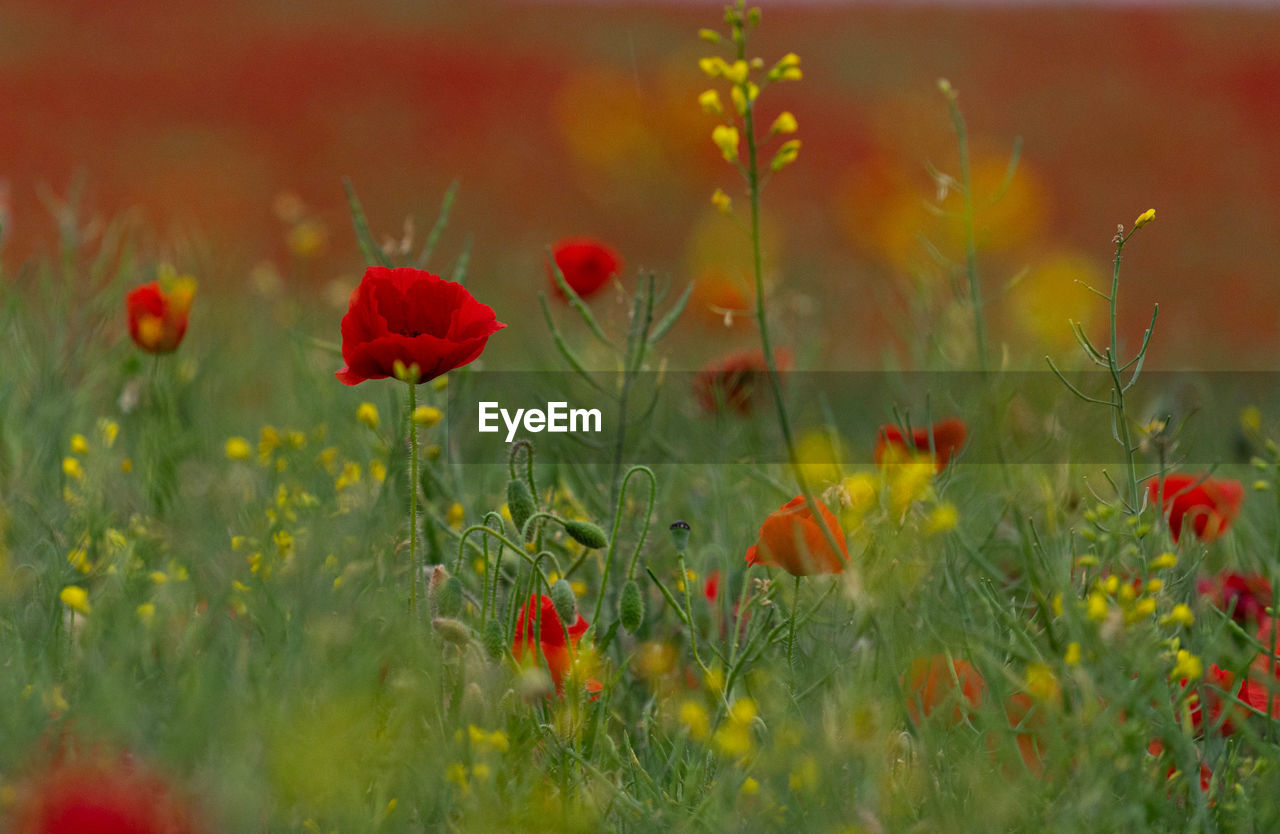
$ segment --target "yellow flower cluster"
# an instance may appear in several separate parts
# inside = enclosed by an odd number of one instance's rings
[[[758,187],[759,172],[756,168],[758,144],[755,129],[755,104],[763,88],[771,83],[801,80],[800,56],[789,52],[765,73],[763,58],[746,59],[746,29],[759,24],[759,9],[746,9],[743,1],[725,10],[734,55],[729,59],[718,56],[702,57],[698,62],[699,68],[709,79],[728,82],[732,108],[727,110],[717,89],[707,89],[698,96],[699,107],[705,114],[719,117],[724,120],[711,131],[712,142],[727,162],[740,166],[740,144],[745,137],[748,153],[745,167],[740,168],[753,189]],[[801,143],[794,139],[785,142],[778,148],[769,164],[769,171],[777,172],[797,159]],[[767,137],[794,134],[798,129],[797,120],[791,112],[785,111],[773,121]],[[731,204],[727,196],[718,189],[711,200],[719,211],[729,214]],[[704,29],[698,33],[701,39],[711,44],[721,45],[726,40],[714,30]],[[753,73],[757,73],[758,82],[752,79]]]

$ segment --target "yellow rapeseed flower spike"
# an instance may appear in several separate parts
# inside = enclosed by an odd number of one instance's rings
[[[739,132],[735,127],[720,125],[712,130],[712,141],[720,150],[725,160],[731,163],[736,162],[738,158]]]
[[[87,593],[83,588],[74,585],[70,585],[63,588],[60,593],[59,597],[62,603],[74,611],[83,615],[88,615],[91,611]]]

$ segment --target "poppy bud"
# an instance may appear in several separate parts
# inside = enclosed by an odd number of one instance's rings
[[[432,627],[446,640],[460,646],[465,646],[470,639],[470,632],[464,623],[456,619],[445,617],[439,617],[432,620]]]
[[[635,633],[643,622],[644,616],[644,602],[639,588],[635,580],[630,580],[624,585],[619,602],[619,619],[623,627],[630,633]]]
[[[550,595],[556,611],[562,621],[567,624],[574,622],[576,614],[576,599],[570,583],[562,577],[552,584],[550,591]]]
[[[682,553],[686,551],[691,532],[691,526],[685,521],[679,520],[672,523],[669,528],[674,546],[677,552]]]
[[[608,541],[602,529],[598,526],[590,522],[579,520],[568,520],[563,522],[564,529],[573,539],[587,548],[598,549],[606,546]]]
[[[536,503],[527,482],[522,479],[514,478],[509,481],[507,488],[507,504],[512,520],[519,532],[523,530],[528,520],[536,511]]]
[[[495,619],[491,619],[485,625],[482,639],[485,652],[492,662],[497,662],[501,659],[506,643],[501,624]]]
[[[438,616],[447,618],[456,616],[461,611],[463,600],[463,589],[461,580],[455,576],[449,576],[439,587],[436,599]]]

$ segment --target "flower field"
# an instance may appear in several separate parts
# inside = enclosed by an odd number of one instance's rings
[[[218,230],[165,234],[130,212],[104,220],[79,192],[45,195],[50,221],[0,189],[0,324],[8,348],[0,388],[0,830],[23,834],[219,834],[223,832],[615,831],[1270,831],[1280,824],[1280,399],[1262,350],[1277,322],[1240,327],[1210,348],[1212,325],[1234,315],[1187,293],[1188,216],[1177,189],[1116,208],[1139,174],[1099,196],[1085,251],[1047,240],[1049,175],[1023,159],[1025,142],[982,133],[958,76],[915,91],[935,113],[924,159],[865,144],[854,150],[861,174],[823,180],[833,121],[816,118],[809,57],[791,49],[787,12],[738,3],[692,15],[679,65],[651,66],[636,52],[636,84],[663,77],[662,130],[696,152],[672,175],[624,110],[599,109],[626,76],[583,72],[556,111],[582,167],[608,190],[634,164],[632,189],[568,210],[526,200],[541,173],[508,155],[491,163],[514,178],[511,195],[487,196],[494,228],[468,229],[467,182],[449,182],[447,146],[432,163],[441,184],[409,219],[385,220],[404,195],[391,179],[348,177],[338,211],[283,191],[264,203],[280,252],[243,258],[218,236],[256,234],[230,199]],[[829,245],[824,185],[836,189],[846,239],[872,266],[841,283],[825,275],[835,256],[798,254],[793,241]],[[687,269],[659,268],[672,254],[657,232],[610,235],[609,211],[697,225]],[[1185,370],[1184,361],[1245,343],[1259,348],[1230,371]],[[581,227],[525,244],[528,226],[572,216]],[[1224,251],[1222,262],[1244,271],[1262,254]],[[0,67],[0,89],[26,90]],[[496,265],[529,266],[518,283]]]

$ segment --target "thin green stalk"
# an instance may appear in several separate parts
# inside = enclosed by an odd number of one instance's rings
[[[957,96],[949,82],[944,79],[938,83],[947,100],[956,135],[959,153],[960,179],[963,203],[962,223],[964,232],[966,256],[966,271],[974,320],[974,327],[979,366],[984,376],[989,373],[983,308],[976,259],[975,214],[974,210],[966,123],[957,103]]]
[[[417,424],[414,418],[416,407],[416,383],[409,380],[409,439],[410,451],[409,498],[410,557],[411,569],[410,575],[411,585],[410,610],[413,615],[417,614],[418,591],[417,528],[418,450]]]
[[[790,688],[793,695],[795,691],[795,673],[793,657],[796,629],[796,622],[799,606],[800,576],[796,576],[794,582],[794,591],[791,612],[787,653],[787,659],[790,678]]]
[[[1120,379],[1120,369],[1117,357],[1118,348],[1117,335],[1117,306],[1120,267],[1122,258],[1122,249],[1129,236],[1118,236],[1116,240],[1116,251],[1113,266],[1113,278],[1109,306],[1110,334],[1110,345],[1104,352],[1115,390],[1114,418],[1119,424],[1121,439],[1124,447],[1129,491],[1129,501],[1128,506],[1130,514],[1136,514],[1139,506],[1136,467],[1134,456],[1135,449],[1125,408],[1124,392],[1125,388]]]
[[[677,553],[684,599],[691,650],[696,663],[705,675],[709,674],[709,669],[701,659],[698,649],[697,640],[697,629],[693,614],[689,589],[690,581],[686,565],[685,552],[682,550]]]
[[[790,466],[807,508],[823,533],[829,547],[839,556],[842,552],[836,541],[836,534],[829,528],[819,510],[803,472],[796,449],[768,326],[767,310],[765,301],[760,223],[760,197],[761,183],[758,164],[758,150],[754,127],[754,101],[748,101],[743,116],[748,157],[745,173],[747,179],[751,216],[751,238],[753,271],[756,299],[756,316],[764,360]],[[738,40],[737,50],[738,60],[745,60],[746,52],[744,36]]]

